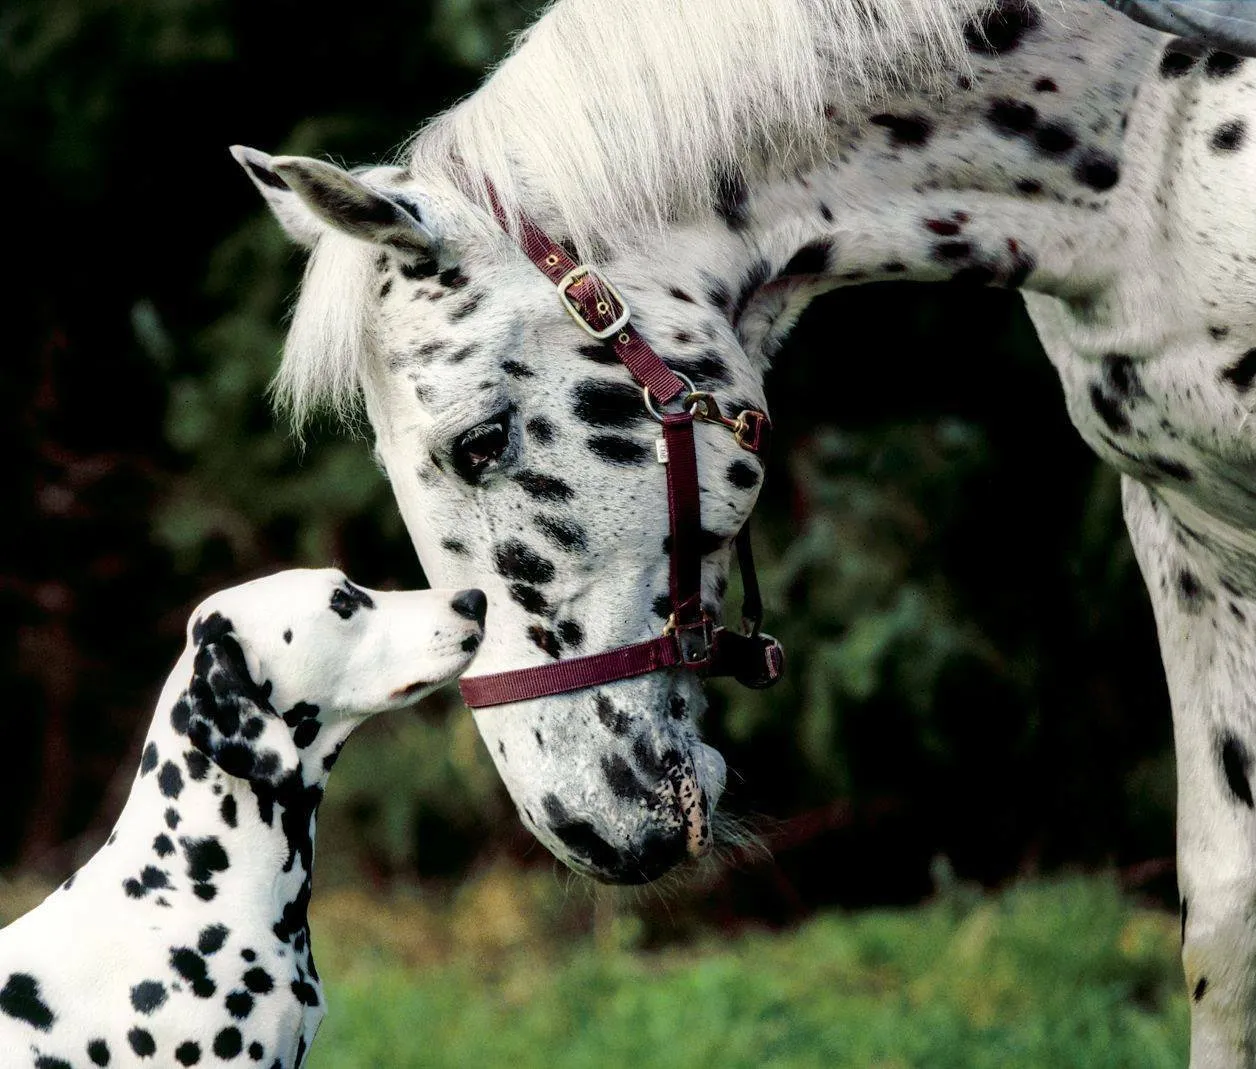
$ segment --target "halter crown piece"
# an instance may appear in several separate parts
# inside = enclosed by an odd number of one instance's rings
[[[699,487],[693,429],[695,419],[722,426],[732,432],[739,446],[754,454],[765,453],[772,428],[766,413],[747,409],[733,419],[721,412],[712,394],[697,391],[692,382],[668,368],[631,323],[629,306],[616,289],[593,266],[579,265],[531,219],[519,218],[519,242],[524,253],[557,288],[559,300],[578,325],[592,337],[607,344],[643,390],[643,402],[649,414],[663,426],[657,453],[666,470],[670,536],[670,616],[660,636],[600,653],[528,668],[460,679],[459,688],[468,707],[481,708],[565,693],[675,667],[710,675],[729,676],[754,689],[772,686],[783,674],[784,652],[776,639],[760,631],[762,606],[750,543],[748,520],[735,539],[745,592],[742,634],[724,629],[702,608]],[[496,219],[509,234],[509,222],[490,183],[489,192]],[[675,403],[679,411],[666,411]]]

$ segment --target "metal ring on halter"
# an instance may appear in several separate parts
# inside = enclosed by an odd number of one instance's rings
[[[663,423],[663,414],[655,407],[651,397],[649,386],[644,386],[643,391],[644,403],[650,415],[658,422]],[[694,382],[682,373],[673,371],[677,378],[683,382],[688,389],[685,399],[697,392]],[[691,415],[696,413],[699,402],[695,402],[691,408]]]

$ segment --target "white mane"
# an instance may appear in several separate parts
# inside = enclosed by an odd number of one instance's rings
[[[719,174],[754,176],[764,160],[777,169],[805,163],[823,149],[827,106],[842,111],[906,86],[931,87],[939,74],[964,68],[963,23],[998,0],[560,0],[520,38],[512,53],[477,92],[429,123],[411,140],[407,165],[427,196],[463,208],[454,213],[474,228],[493,227],[490,215],[466,212],[467,198],[487,210],[486,178],[512,218],[523,208],[588,254],[606,241],[621,243],[713,207]],[[357,406],[357,373],[368,339],[364,269],[346,262],[355,253],[364,264],[368,248],[331,233],[320,240],[310,262],[274,395],[299,426],[318,404],[344,416]]]

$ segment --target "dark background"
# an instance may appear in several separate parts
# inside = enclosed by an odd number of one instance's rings
[[[64,876],[102,839],[124,797],[155,696],[180,647],[187,610],[209,591],[287,565],[337,563],[366,585],[414,585],[422,575],[364,443],[326,431],[300,457],[271,416],[262,393],[278,362],[286,303],[298,283],[301,264],[226,151],[235,142],[356,164],[387,157],[424,118],[469,91],[529,13],[505,0],[381,0],[351,17],[284,0],[9,0],[0,14],[0,150],[7,187],[4,252],[10,345],[0,375],[7,511],[0,568],[5,773],[0,779],[0,866]],[[718,689],[706,731],[732,770],[724,809],[742,817],[772,851],[732,850],[714,891],[686,907],[715,921],[794,919],[821,905],[917,902],[948,872],[987,884],[1058,869],[1115,867],[1129,889],[1171,900],[1173,770],[1168,706],[1149,607],[1121,525],[1116,476],[1099,468],[1069,427],[1057,382],[1016,297],[990,291],[899,284],[834,293],[811,308],[772,375],[769,394],[780,433],[756,524],[771,625],[791,656],[788,680],[768,694]],[[359,732],[332,780],[320,843],[320,880],[457,881],[489,859],[549,865],[520,827],[464,712],[449,698]]]

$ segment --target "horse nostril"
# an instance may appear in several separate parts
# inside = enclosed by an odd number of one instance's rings
[[[478,589],[468,589],[460,592],[454,597],[451,603],[451,609],[460,616],[476,621],[480,626],[484,625],[487,608],[487,599],[484,593]]]

